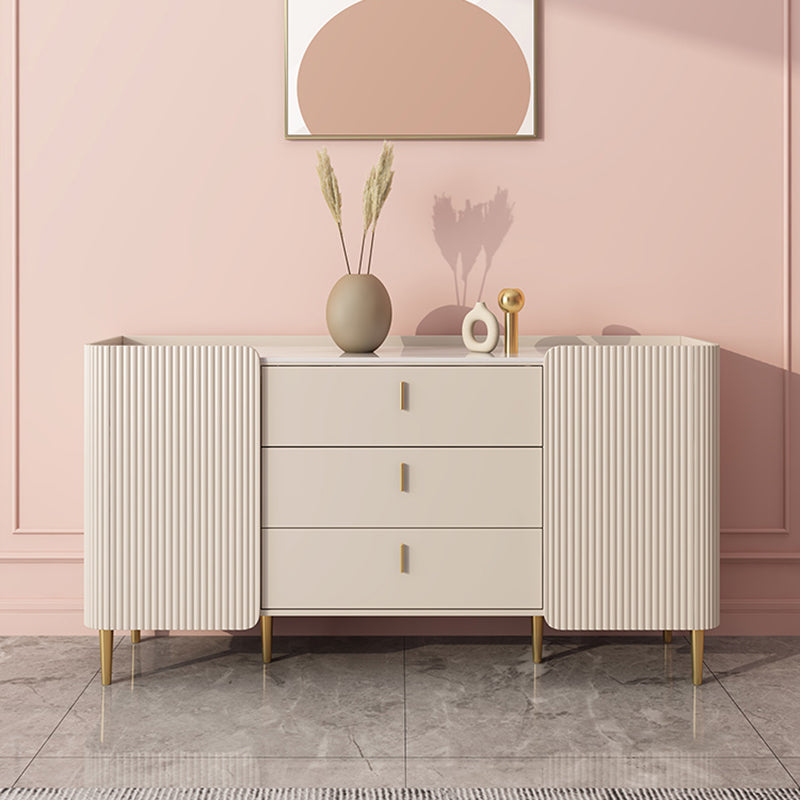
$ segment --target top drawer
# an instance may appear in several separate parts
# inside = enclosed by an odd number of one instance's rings
[[[537,366],[411,366],[337,366],[262,366],[262,444],[269,446],[349,446],[390,445],[541,446],[542,368]]]

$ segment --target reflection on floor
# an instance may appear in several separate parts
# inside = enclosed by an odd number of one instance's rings
[[[113,685],[100,686],[96,638],[19,637],[0,639],[0,786],[418,786],[791,787],[800,779],[800,638],[706,638],[705,685],[691,686],[689,641],[678,634],[668,646],[658,638],[562,638],[546,641],[544,664],[533,665],[527,639],[275,638],[274,663],[262,666],[258,638],[146,637],[135,647],[122,635],[116,642]]]

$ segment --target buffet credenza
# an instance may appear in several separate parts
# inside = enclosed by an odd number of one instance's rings
[[[693,683],[702,683],[703,631],[719,625],[718,346],[682,336],[600,336],[522,337],[518,356],[468,353],[454,337],[393,337],[375,354],[345,356],[324,337],[121,337],[85,346],[85,625],[100,630],[102,683],[110,684],[113,630],[165,630],[249,629],[261,619],[264,662],[270,662],[273,615],[522,615],[532,618],[533,661],[541,662],[543,620],[556,629],[661,631],[668,642],[673,629],[692,631]]]

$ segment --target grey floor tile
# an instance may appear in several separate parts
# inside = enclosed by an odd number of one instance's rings
[[[545,787],[652,788],[662,787],[679,788],[722,788],[737,787],[760,788],[794,787],[795,783],[775,758],[664,757],[602,757],[588,758],[563,756],[524,759],[439,759],[409,758],[407,771],[409,787],[515,787],[534,786]]]
[[[792,757],[785,757],[781,759],[783,764],[800,787],[800,758]]]
[[[99,648],[96,637],[20,637],[0,637],[0,700],[2,704],[2,735],[0,739],[0,756],[33,756],[59,722],[99,667]]]
[[[132,647],[126,640],[116,651],[112,686],[102,687],[96,679],[42,749],[42,756],[133,755],[140,753],[316,757],[403,757],[403,658],[402,639],[294,639],[289,643],[276,639],[272,664],[261,664],[260,643],[256,638],[182,637],[159,637]]]
[[[666,647],[653,637],[551,639],[545,643],[545,664],[532,665],[528,639],[411,639],[407,641],[404,702],[403,639],[276,639],[274,663],[263,667],[257,638],[159,637],[132,648],[126,636],[117,640],[112,687],[101,688],[98,678],[80,695],[98,666],[96,636],[82,638],[27,637],[0,639],[0,701],[4,725],[0,734],[0,784],[26,786],[403,786],[405,769],[403,733],[407,728],[408,786],[791,786],[800,773],[800,639],[707,638],[705,659],[722,684],[707,669],[705,685],[694,689],[690,681],[690,648],[683,638]],[[779,754],[784,766],[775,758],[753,725]],[[48,740],[27,770],[29,759]]]
[[[408,756],[475,757],[566,755],[581,756],[656,756],[705,755],[749,757],[772,754],[719,684],[709,676],[702,687],[693,687],[690,678],[690,648],[684,640],[666,646],[653,638],[604,638],[555,639],[546,643],[544,664],[532,665],[529,644],[523,640],[511,641],[416,640],[410,643],[406,658]]]
[[[0,757],[0,788],[5,787],[10,787],[22,772],[26,766],[30,762],[30,758],[24,757]]]
[[[404,759],[320,758],[271,758],[228,755],[206,755],[194,753],[169,755],[147,754],[100,757],[37,757],[19,781],[18,786],[41,787],[299,787],[402,787],[404,779]]]
[[[777,755],[800,757],[800,637],[708,637],[706,644],[705,661],[722,684]]]

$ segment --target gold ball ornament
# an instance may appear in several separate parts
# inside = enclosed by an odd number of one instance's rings
[[[525,303],[525,298],[524,294],[520,289],[514,288],[506,288],[501,290],[498,296],[498,303],[500,308],[507,313],[518,313],[523,307]]]

